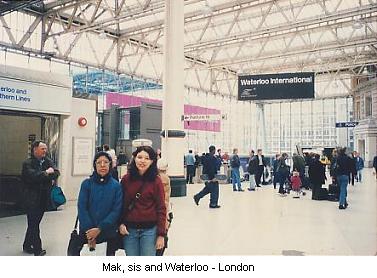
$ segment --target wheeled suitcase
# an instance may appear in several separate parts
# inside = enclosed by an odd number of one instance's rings
[[[339,191],[339,186],[336,184],[329,184],[329,189],[328,187],[329,194],[333,194],[337,196],[339,196],[340,190]]]
[[[328,200],[328,192],[327,188],[320,188],[318,194],[318,199],[316,200]]]

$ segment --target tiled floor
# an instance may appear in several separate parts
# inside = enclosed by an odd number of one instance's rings
[[[172,198],[174,217],[173,223],[169,234],[169,246],[166,255],[375,255],[377,251],[377,182],[370,169],[364,169],[364,181],[348,187],[349,209],[339,211],[337,202],[321,201],[311,201],[311,193],[299,199],[293,199],[291,195],[282,198],[273,190],[272,186],[263,187],[254,192],[233,192],[231,185],[220,185],[220,209],[208,209],[208,196],[202,199],[199,206],[194,205],[192,196],[202,188],[202,184],[188,185],[188,197]],[[49,255],[65,255],[68,239],[74,223],[76,210],[75,202],[69,202],[62,211],[46,213],[41,226],[43,245]],[[24,255],[21,250],[26,224],[26,216],[0,218],[0,255]],[[104,255],[105,246],[99,246],[94,255]],[[88,251],[84,249],[83,254],[92,255]],[[118,251],[117,255],[123,255],[122,251]]]

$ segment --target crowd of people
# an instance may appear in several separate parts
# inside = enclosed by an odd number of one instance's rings
[[[78,199],[79,247],[75,255],[79,255],[85,243],[92,251],[100,243],[107,242],[106,255],[115,255],[116,250],[124,248],[126,255],[141,256],[162,255],[166,247],[168,230],[172,217],[170,210],[169,199],[171,190],[169,177],[166,173],[169,164],[161,156],[161,150],[156,151],[150,146],[138,146],[128,162],[128,172],[119,180],[117,168],[121,154],[117,157],[114,151],[104,144],[103,148],[98,148],[93,161],[93,173],[81,183]],[[347,195],[347,185],[363,181],[364,161],[356,151],[347,156],[346,148],[336,148],[330,158],[323,163],[319,154],[307,153],[303,156],[294,153],[290,161],[287,153],[276,154],[271,164],[272,183],[275,190],[279,184],[278,193],[285,197],[290,190],[294,190],[294,198],[299,198],[305,188],[311,190],[313,200],[327,199],[332,193],[339,204],[339,210],[348,208]],[[50,200],[50,189],[61,173],[47,156],[47,145],[41,141],[35,141],[31,147],[31,157],[24,161],[22,168],[22,178],[25,184],[25,206],[27,214],[27,229],[23,245],[24,252],[42,256],[47,253],[42,247],[39,226]],[[187,168],[186,183],[192,183],[198,166],[203,165],[202,171],[207,177],[202,190],[193,196],[196,206],[204,196],[210,194],[209,208],[216,209],[221,207],[218,202],[219,198],[219,181],[218,173],[222,164],[226,163],[230,168],[233,191],[243,192],[240,174],[240,160],[237,147],[233,149],[232,155],[221,155],[221,150],[210,145],[209,152],[200,156],[190,150],[185,157],[185,164]],[[263,155],[262,150],[258,149],[256,154],[251,150],[247,165],[249,183],[248,190],[253,191],[262,184],[266,167],[270,164]],[[329,190],[322,187],[326,180],[326,166],[330,173]],[[374,174],[377,168],[377,156],[373,160]]]

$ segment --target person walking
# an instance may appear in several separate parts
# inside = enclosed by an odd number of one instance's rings
[[[139,146],[133,153],[133,158],[130,164],[129,171],[121,180],[124,195],[123,208],[123,212],[121,216],[121,223],[119,227],[120,234],[124,236],[123,241],[125,251],[127,256],[156,256],[156,251],[164,248],[164,238],[166,235],[166,228],[167,218],[165,200],[165,191],[161,179],[158,175],[157,162],[157,155],[151,146]]]
[[[196,205],[200,205],[199,204],[200,199],[210,193],[210,199],[209,208],[213,208],[213,209],[222,207],[218,205],[219,191],[219,183],[215,180],[215,176],[218,170],[218,161],[214,154],[216,150],[215,146],[209,146],[209,153],[202,157],[203,173],[204,174],[208,175],[209,181],[205,181],[205,186],[199,193],[195,194],[193,198]]]
[[[24,191],[24,204],[27,216],[27,228],[23,245],[23,251],[26,253],[33,254],[36,256],[45,256],[47,251],[42,248],[42,244],[40,236],[40,223],[49,205],[53,180],[56,180],[60,173],[55,167],[53,161],[47,157],[48,148],[45,142],[39,140],[32,143],[31,148],[31,157],[23,161],[21,178],[25,186]]]

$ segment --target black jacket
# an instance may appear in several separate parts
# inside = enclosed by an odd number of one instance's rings
[[[39,160],[32,156],[32,157],[24,161],[22,167],[22,180],[24,184],[24,193],[23,200],[25,209],[30,209],[39,208],[46,209],[51,199],[50,197],[52,185],[52,181],[57,179],[60,174],[58,170],[54,166],[53,162],[49,158],[45,157],[41,164]],[[48,174],[44,171],[51,167],[55,169],[54,174]]]
[[[325,182],[325,167],[319,160],[315,160],[310,164],[309,169],[309,178],[312,184],[324,184]]]
[[[250,158],[248,165],[248,173],[251,175],[255,175],[257,172],[259,162],[258,161],[258,157],[254,155],[252,158]]]
[[[339,155],[336,160],[337,166],[335,172],[336,176],[344,175],[349,176],[349,175],[353,170],[353,160],[348,156],[344,154],[343,155]]]
[[[203,174],[207,174],[209,178],[209,179],[213,179],[217,173],[218,167],[218,161],[216,157],[213,154],[207,153],[203,159],[202,157],[203,170]]]
[[[230,164],[231,164],[231,168],[239,168],[240,166],[240,160],[238,155],[237,154],[233,154],[231,157]]]

